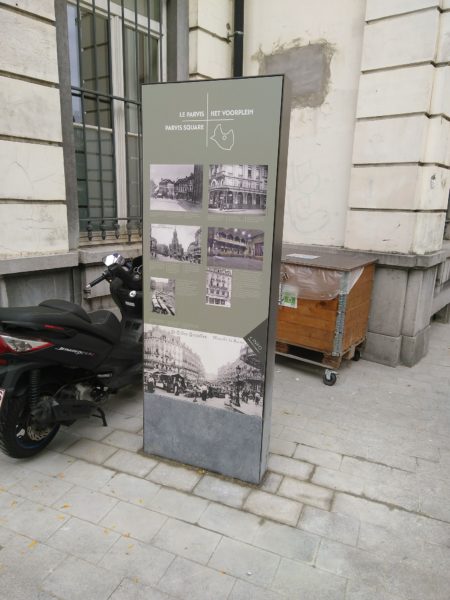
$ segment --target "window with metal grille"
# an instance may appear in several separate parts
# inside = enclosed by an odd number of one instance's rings
[[[67,3],[68,28],[72,97],[72,104],[77,172],[77,187],[81,243],[99,239],[104,240],[126,234],[129,240],[142,230],[142,157],[141,84],[165,80],[165,2],[161,0],[75,0]]]

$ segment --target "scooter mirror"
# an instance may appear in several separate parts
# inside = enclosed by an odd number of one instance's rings
[[[114,264],[124,265],[125,263],[125,259],[121,255],[117,253],[114,253],[103,257],[102,262],[108,267]]]

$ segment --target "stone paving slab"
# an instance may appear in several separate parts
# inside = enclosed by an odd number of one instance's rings
[[[120,537],[118,534],[110,530],[76,518],[72,518],[62,525],[47,541],[47,545],[91,563],[98,563],[105,554]]]
[[[333,493],[331,490],[309,483],[285,477],[278,491],[279,495],[281,495],[298,501],[306,504],[329,510],[333,497]]]
[[[80,486],[88,488],[95,491],[99,491],[104,486],[108,483],[115,474],[115,471],[80,460],[75,460],[66,468],[57,474],[57,477],[67,482]]]
[[[261,491],[252,491],[246,501],[244,508],[250,512],[270,519],[273,518],[278,521],[290,525],[296,525],[303,505],[295,501]]]
[[[121,537],[105,555],[99,565],[108,570],[112,574],[128,577],[135,581],[138,581],[148,585],[156,584],[159,581],[175,558],[173,554],[155,547],[150,544],[141,542],[135,539],[125,537]]]
[[[160,485],[123,473],[117,473],[102,489],[102,493],[110,495],[118,499],[145,507],[150,507],[151,501],[160,489]]]
[[[429,354],[418,366],[393,369],[369,362],[344,363],[333,389],[323,386],[319,372],[285,360],[276,365],[269,470],[261,486],[252,486],[141,454],[142,438],[142,398],[138,385],[118,393],[107,411],[108,427],[87,419],[61,430],[46,452],[32,459],[19,461],[0,455],[0,599],[5,589],[9,600],[186,600],[448,600],[450,587],[450,437],[450,325],[433,324]]]
[[[110,597],[109,600],[173,600],[173,596],[169,596],[153,587],[145,585],[127,578],[124,578],[121,583]]]
[[[286,559],[282,559],[275,578],[271,587],[275,591],[285,594],[289,598],[304,598],[310,600],[344,600],[345,596],[346,582],[345,578],[321,571],[316,568]]]
[[[251,490],[248,486],[242,485],[213,476],[205,475],[195,488],[194,493],[197,495],[208,499],[217,501],[230,506],[238,508],[241,507],[248,496]]]
[[[157,587],[175,597],[183,600],[189,598],[200,600],[223,600],[227,598],[235,581],[235,579],[224,573],[195,563],[186,559],[178,557],[173,562],[159,583]]]
[[[149,457],[136,454],[137,453],[124,450],[118,450],[108,458],[104,462],[105,467],[110,468],[137,476],[138,477],[144,477],[148,475],[153,468],[157,465],[157,461]]]
[[[187,523],[169,518],[152,540],[152,544],[159,548],[175,554],[203,564],[207,564],[212,554],[221,540],[221,536],[215,533]]]
[[[159,531],[167,519],[165,516],[153,511],[124,502],[120,502],[101,520],[101,525],[128,537],[145,542],[150,542],[155,534]]]
[[[305,506],[299,521],[298,526],[300,528],[328,539],[341,542],[348,545],[356,545],[358,540],[360,525],[360,521],[351,517],[330,512],[310,506]]]
[[[209,566],[238,578],[248,580],[263,587],[270,585],[277,570],[280,561],[279,557],[272,553],[268,552],[229,538],[223,538],[209,562]]]
[[[0,520],[0,525],[34,540],[43,541],[47,540],[69,517],[61,512],[34,502],[28,500],[24,500],[8,510]]]
[[[43,587],[46,591],[53,593],[58,597],[70,600],[81,600],[87,598],[94,598],[97,600],[107,600],[120,583],[121,579],[120,575],[114,574],[74,557],[70,557],[44,580]]]
[[[80,486],[73,486],[68,493],[64,494],[53,506],[62,513],[68,515],[75,516],[90,522],[97,523],[117,504],[117,500],[106,495]]]
[[[218,504],[210,504],[197,523],[201,526],[232,538],[247,542],[251,542],[262,524],[261,519],[254,515]]]
[[[159,463],[146,478],[151,481],[172,487],[183,491],[190,492],[199,481],[202,475],[192,469],[191,469],[166,463]]]

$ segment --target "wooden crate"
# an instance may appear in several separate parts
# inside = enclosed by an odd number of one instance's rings
[[[277,339],[277,352],[288,353],[290,345],[321,353],[324,355],[323,363],[332,366],[339,366],[342,358],[347,356],[351,358],[356,347],[364,341],[366,334],[374,275],[374,263],[370,262],[353,268],[363,268],[363,272],[351,290],[344,298],[339,296],[331,300],[310,300],[298,298],[297,308],[278,306]],[[338,265],[331,263],[330,268],[337,270]],[[353,264],[342,270],[351,271]],[[323,268],[323,262],[316,268]],[[342,326],[338,328],[338,319]]]

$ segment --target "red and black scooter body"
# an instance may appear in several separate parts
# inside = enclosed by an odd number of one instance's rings
[[[111,311],[101,310],[89,314],[76,304],[62,300],[48,300],[35,307],[0,308],[0,446],[10,454],[15,455],[4,441],[11,423],[7,423],[14,401],[21,402],[28,417],[15,425],[17,431],[21,426],[35,438],[40,436],[35,431],[43,432],[99,411],[99,402],[109,394],[130,383],[142,373],[142,257],[127,262],[118,255],[114,255],[117,261],[109,265],[102,275],[90,284],[89,288],[105,279],[110,282],[111,293],[122,314],[121,322]],[[29,456],[35,452],[36,442],[46,445],[49,440],[44,437],[40,440],[17,439],[16,430],[16,442],[25,446]]]

